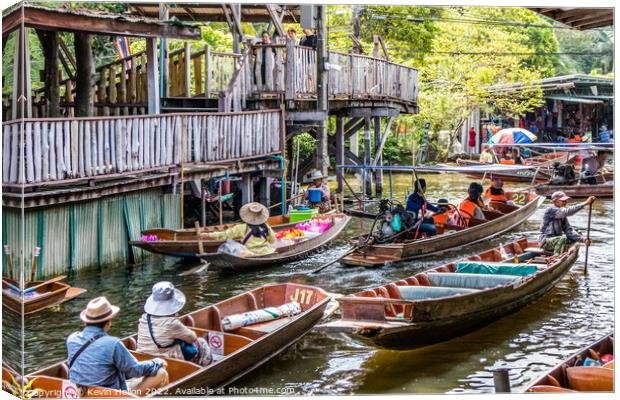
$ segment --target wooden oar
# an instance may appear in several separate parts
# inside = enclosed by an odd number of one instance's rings
[[[339,261],[349,255],[362,248],[366,246],[365,242],[364,244],[356,246],[351,249],[341,256],[331,261],[312,271],[311,270],[311,274],[315,274],[323,270]]]
[[[593,202],[589,204],[588,216],[588,220],[586,242],[585,258],[584,265],[584,274],[587,274],[588,259],[590,242],[591,219]]]
[[[36,277],[37,268],[38,260],[40,253],[40,247],[35,247],[33,258],[33,264],[32,262],[30,281],[35,281]]]
[[[36,285],[28,288],[24,290],[22,290],[13,285],[9,282],[3,279],[3,282],[7,283],[8,286],[15,290],[20,292],[27,293],[34,291],[39,288],[46,285],[60,281],[64,280],[67,276],[58,276],[60,277],[53,278],[51,279]]]
[[[186,276],[191,274],[200,273],[209,267],[209,263],[202,260],[201,259],[201,263],[198,266],[191,269],[183,272],[178,275],[182,276]],[[199,254],[203,254],[204,252],[203,244],[201,240],[199,240],[198,243],[199,250]]]

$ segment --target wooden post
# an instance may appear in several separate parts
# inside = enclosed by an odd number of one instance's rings
[[[381,124],[381,117],[377,116],[374,119],[374,146],[376,150],[375,157],[376,162],[375,165],[380,166],[382,165],[382,154],[381,156],[382,149],[380,145],[382,141]],[[378,199],[381,197],[383,188],[383,171],[380,169],[375,169],[374,173],[375,185],[375,191]]]
[[[204,50],[205,56],[205,97],[210,97],[211,95],[212,90],[211,81],[211,51],[209,45],[206,45]]]
[[[325,66],[328,61],[328,56],[326,44],[327,37],[326,30],[326,19],[325,6],[317,5],[317,50],[317,110],[327,113],[328,108],[327,91],[327,71]],[[327,121],[323,120],[317,128],[317,155],[316,166],[325,177],[328,172],[329,163],[328,142]]]
[[[60,117],[60,71],[58,67],[59,59],[59,43],[57,31],[45,31],[37,30],[45,60],[44,72],[45,98],[47,113],[47,117]]]
[[[201,195],[201,212],[200,217],[201,215],[201,226],[206,226],[206,198],[205,200],[206,193],[205,188],[205,184],[201,179],[200,184],[201,182],[201,187],[200,191]]]
[[[335,134],[336,138],[336,165],[340,165],[344,164],[344,122],[343,117],[337,115],[336,120],[336,130]],[[344,190],[344,172],[342,169],[336,168],[337,185],[337,193],[343,194]]]
[[[147,65],[148,105],[148,114],[160,114],[160,90],[157,80],[157,38],[146,38]]]
[[[246,204],[253,201],[254,196],[253,194],[253,190],[252,177],[250,173],[246,173],[242,175],[241,187],[242,195],[242,204]]]
[[[169,77],[168,60],[169,56],[168,55],[168,40],[164,37],[160,37],[160,47],[159,58],[160,72],[160,80],[159,84],[160,88],[160,93],[162,97],[168,97],[168,75]],[[163,21],[169,20],[169,6],[165,3],[159,3],[159,19]]]
[[[85,33],[80,33],[76,32],[74,35],[74,40],[76,60],[77,67],[76,72],[76,81],[75,114],[78,117],[94,116],[94,74],[95,70],[92,49],[92,38],[91,34]]]
[[[184,77],[184,93],[185,97],[191,97],[191,79],[190,81],[191,73],[191,51],[190,42],[186,41],[184,48],[184,69],[183,73]]]
[[[297,65],[296,60],[295,43],[292,39],[287,39],[286,44],[286,58],[285,62],[286,64],[285,68],[286,72],[285,81],[285,100],[293,102],[295,98],[296,89],[296,85],[295,87],[297,73],[296,71]]]
[[[260,179],[259,188],[259,202],[268,207],[270,207],[271,203],[270,191],[269,184],[269,178],[265,177],[261,177]]]
[[[365,166],[369,166],[371,163],[371,148],[370,144],[371,139],[370,132],[370,116],[366,116],[368,117],[364,117],[365,124],[364,125],[364,162]],[[364,184],[365,192],[368,196],[372,196],[372,176],[369,170],[365,175],[365,180]]]
[[[13,72],[12,119],[32,117],[32,102],[30,72],[30,57],[28,36],[29,28],[22,27],[16,30],[15,41],[15,48]]]

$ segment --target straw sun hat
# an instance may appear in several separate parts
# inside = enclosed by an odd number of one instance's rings
[[[324,177],[321,171],[319,170],[314,170],[309,176],[309,180],[313,181],[319,179],[323,179]]]
[[[244,205],[240,210],[239,213],[241,220],[246,223],[252,225],[260,225],[264,223],[268,220],[269,216],[269,212],[267,208],[263,205],[257,202],[253,202]]]
[[[168,316],[173,315],[182,309],[186,301],[185,295],[170,282],[164,281],[155,284],[152,288],[152,293],[148,298],[144,306],[144,311],[148,314],[155,316]]]
[[[107,299],[108,298],[102,296],[93,299],[88,303],[86,308],[80,314],[80,319],[86,323],[99,323],[104,322],[113,318],[120,312],[120,308],[111,304]]]

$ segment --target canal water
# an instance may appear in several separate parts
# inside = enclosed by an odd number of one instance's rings
[[[380,350],[345,335],[311,332],[296,344],[236,383],[236,387],[291,390],[298,394],[459,393],[488,393],[493,391],[492,369],[501,366],[510,367],[510,379],[515,391],[522,390],[529,381],[585,345],[612,330],[614,323],[614,229],[613,200],[595,202],[592,217],[592,245],[590,252],[588,273],[584,275],[584,253],[556,287],[536,303],[468,335],[439,344],[412,351],[396,351]],[[326,250],[297,262],[242,274],[229,274],[213,271],[197,275],[179,276],[180,272],[195,266],[169,258],[153,257],[141,265],[82,274],[71,279],[69,284],[87,289],[87,293],[63,305],[25,318],[25,366],[27,374],[66,357],[64,341],[68,334],[80,328],[79,312],[92,297],[103,295],[122,308],[120,315],[114,319],[111,334],[121,337],[135,332],[143,304],[154,282],[170,280],[187,295],[186,312],[205,306],[264,284],[291,281],[316,285],[331,292],[347,294],[402,278],[436,265],[487,249],[523,236],[536,237],[547,201],[527,222],[511,232],[467,248],[422,260],[376,269],[330,267],[317,275],[309,275],[309,271],[345,252],[348,247],[345,239],[360,233],[360,220],[352,220],[343,235]],[[470,179],[454,175],[429,175],[425,176],[428,184],[428,198],[432,200],[444,197],[456,203],[463,197]],[[3,354],[5,362],[13,366],[19,365],[19,319],[7,310],[3,315]],[[411,175],[394,175],[394,193],[403,199],[411,184]],[[571,218],[571,223],[584,233],[587,225],[587,209]],[[505,188],[520,188],[527,184],[507,184]],[[386,193],[388,179],[385,175]]]

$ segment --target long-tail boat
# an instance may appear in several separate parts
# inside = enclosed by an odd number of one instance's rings
[[[27,282],[23,290],[19,290],[19,283],[13,279],[3,278],[2,285],[2,303],[4,307],[16,313],[26,315],[34,313],[54,306],[75,298],[87,290],[74,287],[60,281],[67,277],[61,276],[48,281],[35,281]]]
[[[150,394],[167,396],[194,395],[205,395],[201,390],[214,390],[228,385],[270,360],[308,333],[323,316],[325,309],[331,298],[324,290],[311,286],[288,283],[263,286],[182,316],[181,321],[209,342],[214,358],[214,362],[205,367],[183,360],[165,358],[170,381],[168,385]],[[279,318],[225,330],[223,320],[228,317],[269,307],[279,307],[293,302],[297,303],[302,310],[297,314],[288,316],[284,315]],[[29,380],[35,377],[45,377],[58,380],[68,379],[68,364],[63,361],[28,375]],[[147,360],[156,357],[136,351],[137,335],[132,335],[123,339],[123,343],[138,360]]]
[[[510,230],[527,220],[544,201],[544,197],[539,196],[532,192],[507,192],[506,196],[519,206],[499,203],[489,203],[496,211],[484,211],[486,220],[471,218],[468,227],[446,224],[437,224],[437,235],[425,238],[410,239],[406,238],[399,242],[375,243],[362,247],[340,260],[340,264],[346,266],[355,266],[378,267],[384,265],[417,258],[449,250],[453,250],[467,245],[485,240]],[[366,237],[355,238],[355,243],[361,243],[365,241]],[[457,208],[453,204],[451,208]]]
[[[584,348],[543,375],[537,378],[527,386],[525,392],[614,392],[614,334],[609,334]],[[594,361],[591,366],[583,366],[589,362],[588,358]]]
[[[515,242],[437,267],[397,281],[338,298],[341,310],[341,319],[316,327],[327,331],[344,332],[371,342],[377,346],[390,349],[408,349],[420,347],[448,340],[475,330],[536,300],[549,291],[564,275],[577,259],[579,248],[578,242],[559,255],[551,255],[538,248],[536,243],[523,238]]]
[[[590,196],[595,196],[599,198],[611,198],[614,194],[614,181],[607,181],[607,182],[595,185],[589,184],[559,185],[554,185],[544,184],[535,186],[536,192],[542,196],[550,197],[555,191],[563,191],[567,195],[574,198],[586,198]]]
[[[331,227],[322,233],[306,239],[302,238],[292,243],[277,247],[275,252],[267,255],[252,257],[240,257],[225,253],[216,252],[200,254],[199,257],[211,266],[218,268],[237,271],[248,270],[269,265],[273,265],[285,263],[303,257],[327,244],[337,237],[345,228],[351,217],[344,214],[332,214],[328,216],[320,216],[315,218],[327,219],[331,220]],[[287,228],[277,228],[273,230],[277,233],[278,231]]]

